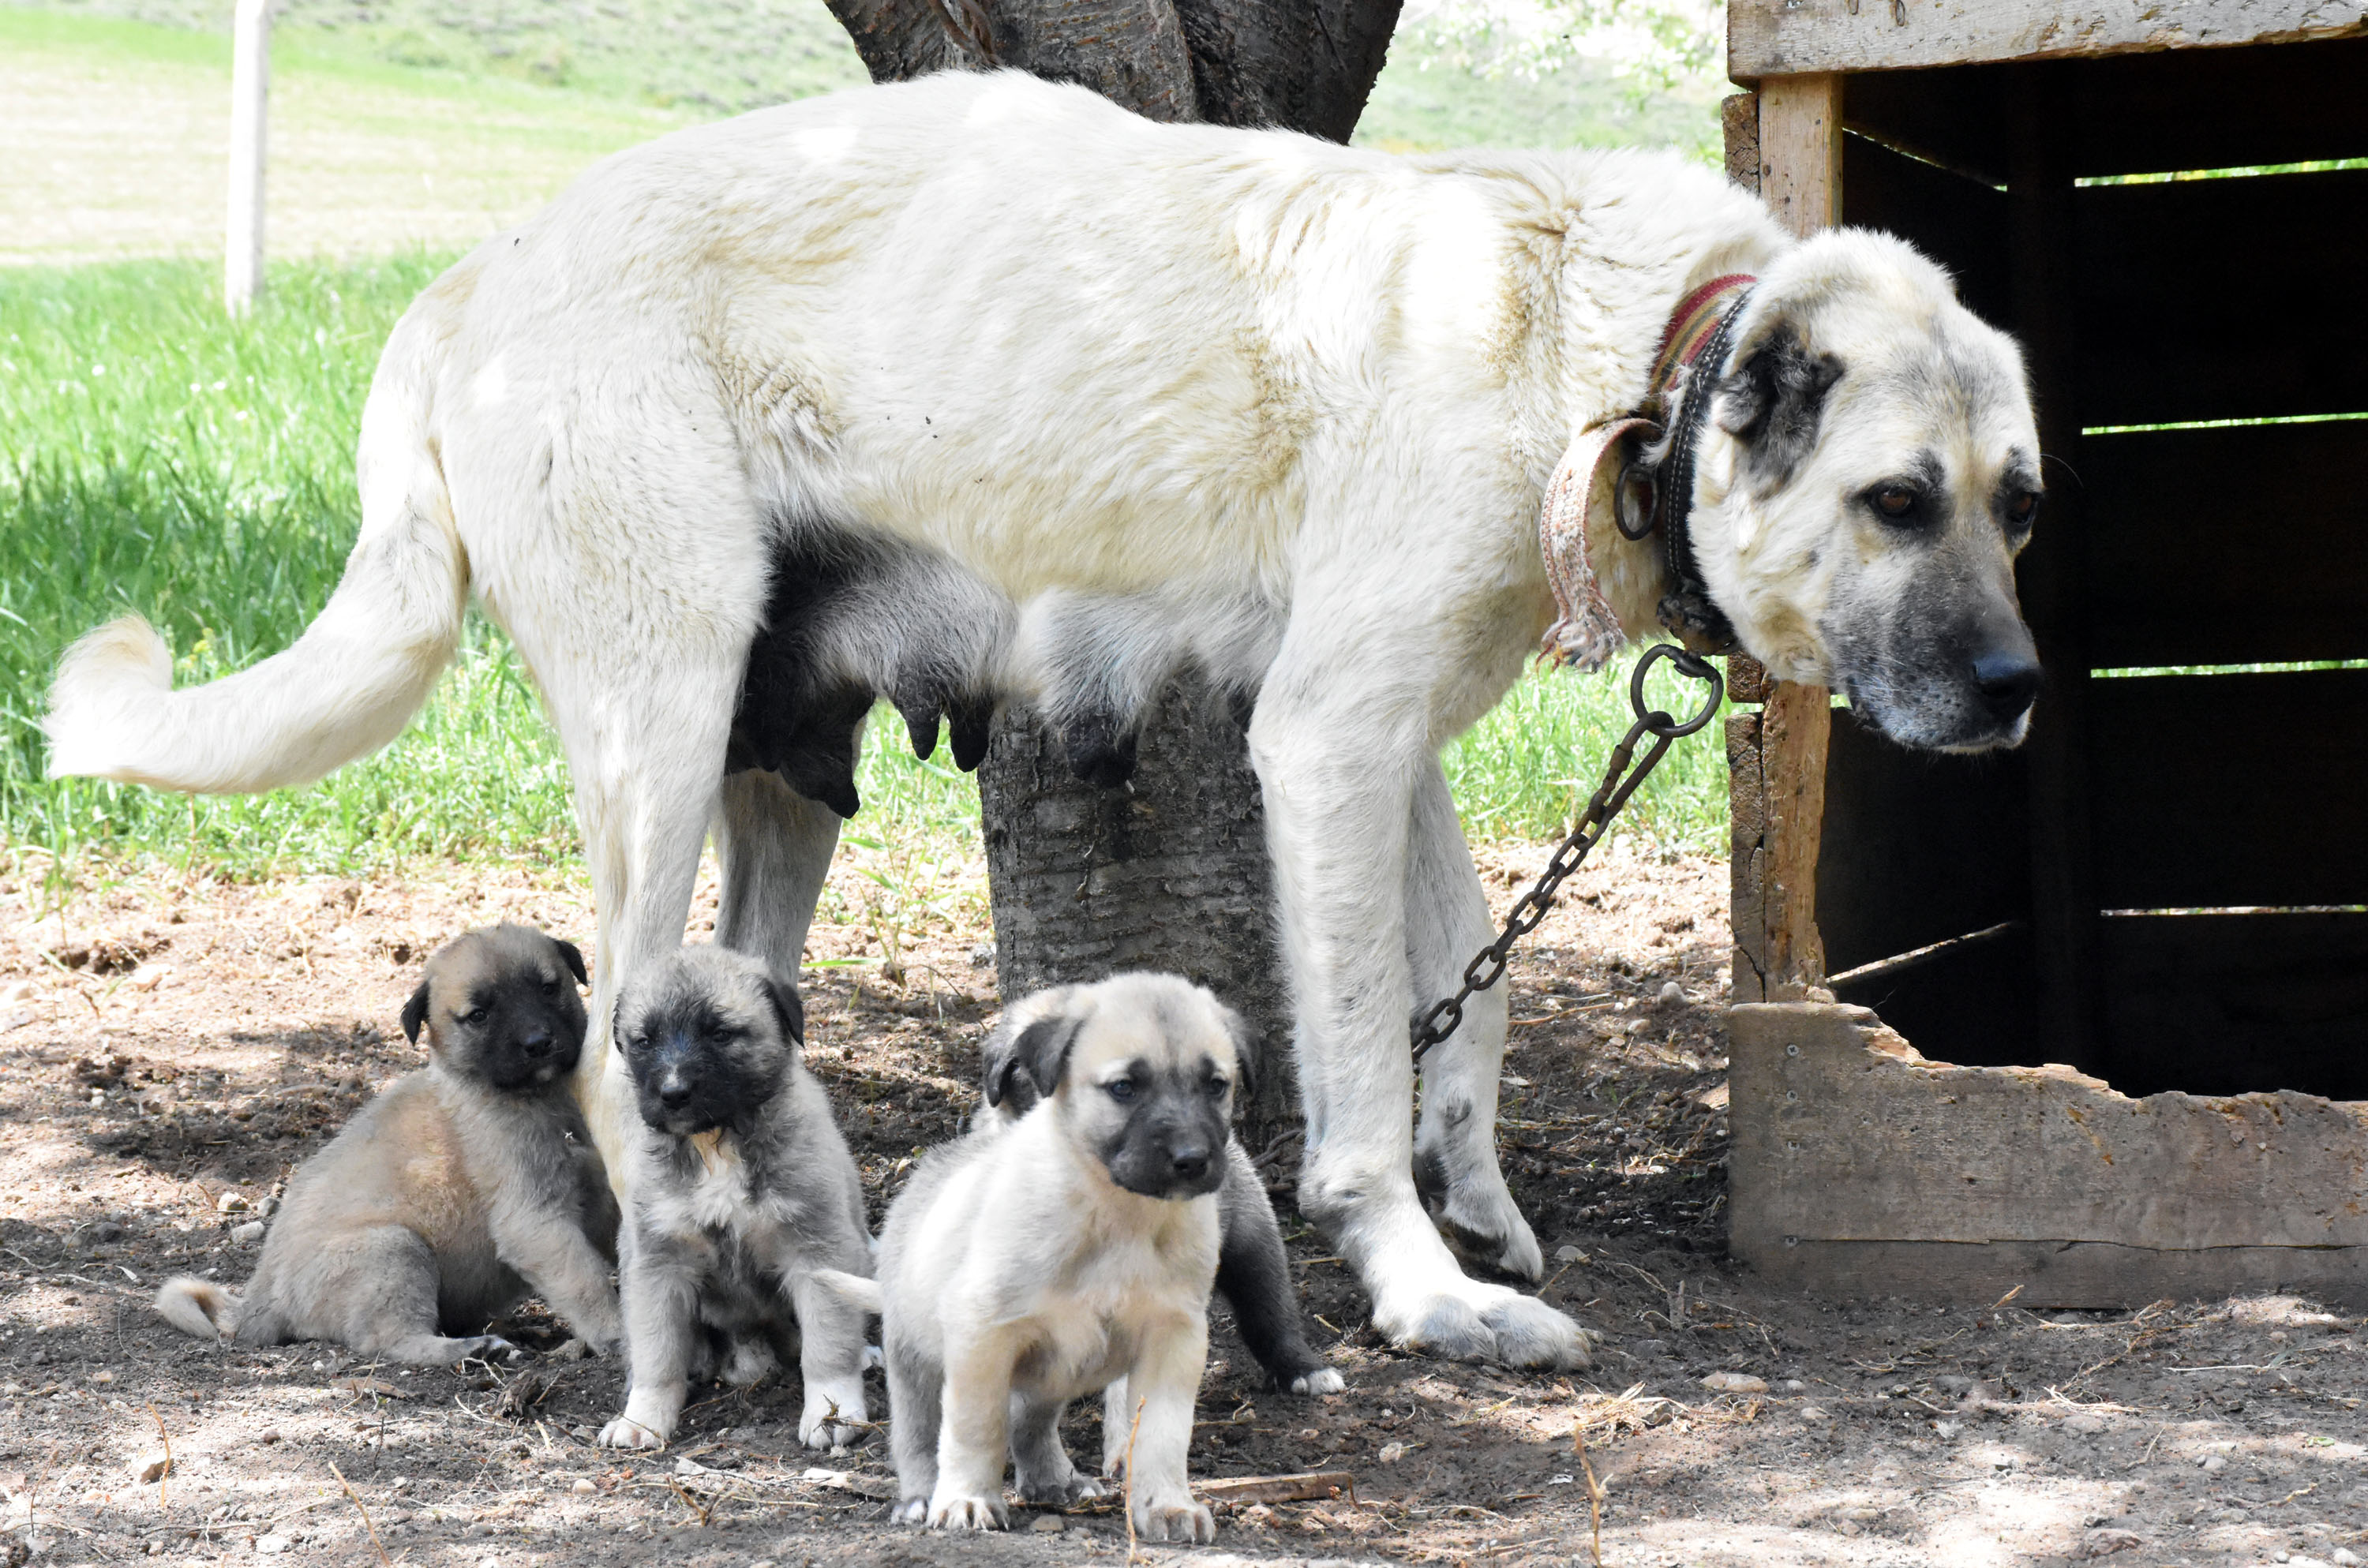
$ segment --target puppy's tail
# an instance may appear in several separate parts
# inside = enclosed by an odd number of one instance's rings
[[[835,1270],[819,1269],[813,1272],[812,1278],[848,1304],[876,1316],[882,1312],[882,1296],[877,1281]]]
[[[47,718],[50,776],[85,775],[192,792],[246,793],[308,782],[390,742],[421,704],[450,657],[461,632],[470,572],[428,426],[430,315],[441,305],[433,295],[415,305],[390,339],[364,413],[358,464],[364,519],[340,583],[326,607],[293,646],[244,671],[197,687],[174,691],[171,656],[157,632],[140,617],[124,617],[86,634],[66,652],[52,686]]]
[[[160,1314],[183,1333],[203,1339],[228,1339],[237,1329],[242,1301],[239,1293],[214,1282],[185,1275],[169,1278],[159,1290],[154,1301]]]

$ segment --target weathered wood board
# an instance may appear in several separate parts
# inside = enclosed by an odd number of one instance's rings
[[[2281,1092],[2212,1098],[2170,1092],[2135,1101],[2066,1068],[1964,1068],[1927,1061],[1865,1008],[1795,1002],[1735,1007],[1732,1017],[1731,1245],[1737,1256],[1776,1280],[1842,1295],[1909,1294],[1983,1305],[2020,1283],[2028,1306],[2111,1307],[2248,1290],[2296,1289],[2344,1300],[2368,1300],[2368,1105]]]
[[[1728,75],[1738,82],[1758,82],[1791,74],[1883,70],[2009,60],[2032,60],[2334,38],[2368,29],[2368,0],[2187,0],[2166,6],[2148,0],[1731,0],[1728,25]]]

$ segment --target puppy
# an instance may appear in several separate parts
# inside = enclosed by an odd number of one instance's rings
[[[857,1439],[867,1418],[863,1376],[867,1355],[861,1311],[813,1277],[817,1268],[867,1275],[871,1256],[858,1170],[821,1087],[799,1062],[803,1015],[795,993],[759,960],[716,947],[689,947],[628,978],[614,1017],[614,1035],[632,1078],[642,1125],[631,1131],[623,1158],[628,1212],[620,1233],[620,1284],[632,1371],[624,1412],[600,1433],[601,1445],[633,1449],[663,1446],[677,1426],[689,1378],[712,1340],[729,1342],[726,1381],[750,1383],[794,1353],[805,1389],[799,1437],[823,1449]]]
[[[1008,1521],[1000,1486],[1008,1447],[1024,1501],[1057,1505],[1101,1494],[1100,1484],[1077,1474],[1058,1436],[1057,1419],[1068,1400],[1124,1378],[1142,1412],[1133,1454],[1133,1528],[1149,1540],[1210,1540],[1214,1519],[1190,1494],[1185,1465],[1206,1345],[1206,1304],[1218,1266],[1231,1096],[1244,1071],[1244,1026],[1209,993],[1173,976],[1130,974],[1033,998],[1008,1053],[1042,1101],[1008,1126],[991,1123],[926,1157],[892,1209],[882,1236],[878,1286],[902,1520],[944,1528],[1002,1528]]]
[[[301,1339],[336,1339],[365,1354],[426,1365],[518,1351],[483,1328],[531,1291],[544,1299],[587,1346],[606,1352],[618,1345],[621,1324],[609,1268],[618,1211],[573,1096],[572,1076],[586,1036],[586,1014],[575,988],[586,979],[579,949],[529,927],[508,923],[465,933],[432,956],[401,1017],[408,1039],[427,1030],[430,1065],[397,1079],[296,1174],[245,1293],[186,1276],[166,1280],[155,1301],[160,1312],[185,1333],[256,1346]]]
[[[1307,1343],[1279,1222],[1254,1165],[1229,1131],[1225,1146],[1224,1179],[1219,1191],[1221,1245],[1214,1288],[1232,1306],[1240,1337],[1276,1387],[1306,1395],[1338,1392],[1346,1385],[1339,1372],[1326,1366]],[[1069,991],[1063,988],[1037,994],[1008,1009],[983,1046],[985,1099],[1004,1125],[1018,1121],[1042,1097],[1019,1063],[1014,1043],[1032,1021],[1059,1012],[1067,1005]],[[1115,1473],[1113,1445],[1122,1446],[1130,1413],[1121,1379],[1105,1391],[1105,1472]]]

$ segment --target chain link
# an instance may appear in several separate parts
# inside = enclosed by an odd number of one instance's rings
[[[1673,644],[1661,642],[1640,656],[1630,681],[1630,699],[1634,721],[1612,752],[1600,784],[1532,887],[1514,903],[1497,938],[1479,952],[1464,969],[1461,990],[1416,1015],[1411,1027],[1411,1052],[1417,1066],[1429,1050],[1449,1039],[1463,1020],[1464,1005],[1474,994],[1495,987],[1505,974],[1513,945],[1537,926],[1554,905],[1560,885],[1579,868],[1608,825],[1677,740],[1703,729],[1725,695],[1720,673],[1706,660]],[[1644,685],[1653,666],[1666,658],[1679,674],[1708,683],[1711,691],[1699,711],[1682,723],[1662,710],[1647,708]],[[1655,738],[1640,761],[1635,759],[1635,745],[1648,734]]]

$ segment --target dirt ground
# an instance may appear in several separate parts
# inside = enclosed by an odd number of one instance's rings
[[[1556,1270],[1545,1292],[1608,1336],[1592,1371],[1544,1378],[1398,1355],[1373,1338],[1353,1282],[1283,1201],[1299,1282],[1348,1392],[1310,1402],[1267,1391],[1219,1313],[1192,1456],[1195,1479],[1342,1469],[1355,1493],[1328,1502],[1224,1507],[1206,1562],[1592,1563],[1588,1475],[1602,1484],[1600,1555],[1605,1564],[2003,1564],[2115,1558],[2116,1565],[2352,1563],[2368,1555],[2368,1360],[2361,1324],[2290,1298],[2159,1304],[2133,1314],[2036,1313],[1779,1296],[1725,1258],[1724,866],[1615,859],[1589,869],[1519,960],[1502,1137],[1508,1173]],[[34,883],[0,887],[0,1475],[5,1565],[279,1555],[316,1562],[518,1565],[659,1561],[767,1565],[1122,1561],[1129,1546],[1114,1509],[1015,1516],[1014,1533],[987,1540],[939,1539],[883,1523],[890,1472],[878,1443],[833,1456],[797,1448],[795,1387],[701,1393],[669,1451],[621,1460],[589,1442],[621,1398],[621,1368],[598,1360],[424,1371],[359,1363],[324,1344],[227,1354],[172,1332],[147,1303],[169,1271],[245,1278],[279,1184],[379,1084],[417,1063],[395,1020],[425,953],[464,926],[511,916],[588,940],[586,895],[569,881],[450,869],[397,886],[316,881],[256,888],[150,881],[80,890],[60,907]],[[861,1160],[876,1217],[913,1153],[947,1134],[973,1095],[977,1042],[997,1006],[981,931],[941,927],[909,938],[899,986],[858,961],[810,971],[811,1055]],[[878,957],[859,926],[817,926],[811,959]],[[544,1350],[564,1335],[533,1307],[501,1332]],[[1491,858],[1500,903],[1542,851]],[[1068,1428],[1073,1452],[1098,1454],[1097,1415],[1080,1410]]]

